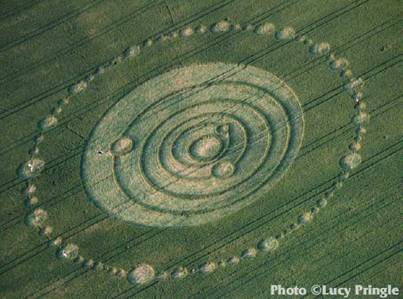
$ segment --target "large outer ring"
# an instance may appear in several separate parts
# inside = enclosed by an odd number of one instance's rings
[[[109,213],[127,221],[154,226],[173,226],[198,225],[215,220],[238,210],[259,198],[252,192],[247,196],[249,200],[238,200],[229,207],[198,214],[186,215],[172,214],[157,210],[153,210],[135,201],[130,200],[124,192],[116,184],[113,171],[114,156],[109,151],[111,143],[124,133],[127,127],[144,107],[140,105],[147,105],[147,101],[134,101],[140,95],[145,96],[149,99],[156,99],[161,98],[161,90],[165,95],[196,86],[201,82],[205,82],[214,78],[214,80],[237,79],[257,85],[271,92],[291,117],[289,118],[292,137],[289,142],[286,155],[286,163],[282,163],[266,183],[259,187],[259,193],[264,194],[279,181],[296,157],[302,142],[304,126],[302,108],[295,93],[281,80],[269,72],[250,66],[243,66],[231,64],[215,63],[213,64],[193,65],[171,71],[156,77],[148,81],[135,89],[110,108],[95,127],[92,132],[82,157],[82,178],[87,194],[96,204]],[[172,84],[172,80],[180,79],[180,84]],[[136,109],[132,109],[133,105],[137,105]]]

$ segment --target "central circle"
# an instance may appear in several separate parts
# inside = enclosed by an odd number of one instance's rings
[[[199,139],[193,142],[190,147],[190,152],[193,158],[197,160],[205,161],[209,161],[215,158],[221,151],[223,147],[223,145],[221,139],[220,139],[215,136],[204,136]]]

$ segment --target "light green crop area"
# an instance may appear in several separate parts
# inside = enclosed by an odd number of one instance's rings
[[[310,287],[315,284],[351,287],[357,284],[379,286],[402,286],[402,240],[401,207],[403,68],[403,7],[400,0],[246,1],[231,0],[181,1],[31,0],[2,2],[0,9],[0,298],[270,298],[270,285]]]
[[[112,214],[131,222],[155,226],[195,226],[216,220],[229,213],[240,209],[269,190],[281,177],[296,157],[303,137],[303,116],[299,102],[292,90],[279,79],[269,73],[250,66],[246,67],[217,63],[218,64],[191,65],[159,76],[136,89],[113,106],[101,120],[92,133],[83,157],[82,175],[89,197]],[[130,145],[130,151],[111,150],[111,146],[126,139],[126,147]]]

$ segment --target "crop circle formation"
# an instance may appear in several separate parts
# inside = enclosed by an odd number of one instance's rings
[[[215,63],[216,64],[191,65],[165,73],[140,86],[116,103],[104,116],[93,130],[83,155],[82,178],[89,196],[107,211],[125,220],[152,226],[197,225],[217,219],[241,208],[266,191],[278,181],[297,155],[303,136],[303,118],[301,106],[294,92],[282,81],[269,72],[254,67]]]
[[[311,223],[362,160],[360,153],[369,117],[363,98],[363,79],[354,77],[347,59],[334,53],[327,42],[316,42],[289,26],[278,30],[269,21],[258,25],[231,23],[226,19],[209,26],[188,27],[145,40],[142,44],[132,46],[70,87],[68,92],[38,124],[39,134],[35,136],[29,159],[21,164],[18,171],[26,183],[24,195],[27,212],[26,222],[40,233],[57,252],[58,257],[79,263],[83,268],[110,272],[114,277],[124,278],[134,284],[148,284],[154,281],[183,278],[198,273],[208,274],[228,265],[233,265],[262,254],[269,254],[277,249],[285,237],[307,224]],[[354,138],[339,161],[340,171],[327,190],[308,211],[302,211],[299,217],[281,229],[277,235],[264,236],[238,254],[215,261],[209,260],[198,266],[179,266],[174,269],[159,270],[143,261],[131,269],[123,269],[80,255],[79,246],[57,234],[49,223],[50,215],[38,199],[36,180],[46,168],[46,162],[41,155],[40,147],[48,132],[58,126],[59,116],[72,99],[86,90],[94,79],[120,64],[133,59],[155,44],[188,38],[198,34],[240,33],[249,32],[264,37],[273,37],[280,41],[297,42],[307,47],[310,54],[319,59],[323,58],[329,69],[339,77],[343,88],[355,104],[352,122]],[[297,156],[302,141],[304,129],[303,112],[297,97],[288,85],[270,72],[251,66],[217,63],[189,65],[160,75],[138,87],[111,107],[93,128],[82,155],[81,176],[88,197],[110,214],[127,221],[150,226],[196,226],[235,212],[260,197],[279,181]]]

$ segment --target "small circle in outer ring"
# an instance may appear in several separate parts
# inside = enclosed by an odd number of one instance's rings
[[[124,155],[130,152],[133,148],[134,143],[132,139],[128,137],[123,137],[119,139],[112,144],[111,149],[112,152],[115,156],[119,156]]]
[[[220,161],[212,167],[212,175],[219,178],[225,178],[229,177],[233,175],[235,171],[235,167],[234,164],[229,161]]]

